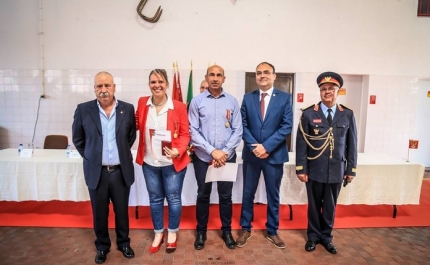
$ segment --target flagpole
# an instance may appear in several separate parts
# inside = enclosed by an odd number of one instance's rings
[[[178,83],[179,77],[178,78],[179,73],[179,69],[177,61],[176,62],[176,73],[178,73],[177,77],[176,75],[177,81]]]
[[[406,162],[409,162],[409,158],[410,148],[408,148],[408,156]]]

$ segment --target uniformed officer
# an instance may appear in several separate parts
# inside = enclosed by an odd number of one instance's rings
[[[357,135],[356,124],[353,111],[341,104],[336,103],[338,92],[343,84],[343,79],[339,74],[332,72],[324,72],[318,76],[317,83],[320,90],[321,101],[317,104],[304,109],[299,124],[296,141],[296,173],[299,179],[306,184],[308,203],[308,221],[307,234],[308,240],[305,245],[305,251],[315,251],[316,244],[321,243],[330,254],[337,254],[337,249],[333,243],[331,234],[333,227],[337,200],[343,181],[345,185],[353,180],[356,174],[357,156]]]

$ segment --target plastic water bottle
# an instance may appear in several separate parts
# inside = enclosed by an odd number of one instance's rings
[[[21,150],[23,150],[24,149],[23,144],[19,144],[18,150],[18,154],[20,157]]]
[[[67,158],[71,157],[70,156],[71,150],[70,144],[67,146],[66,153]]]

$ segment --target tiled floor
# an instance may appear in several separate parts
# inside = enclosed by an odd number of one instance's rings
[[[251,238],[246,246],[231,251],[225,247],[218,231],[208,231],[208,239],[203,250],[197,251],[193,249],[194,231],[188,230],[179,231],[178,250],[172,254],[165,253],[164,248],[154,254],[149,254],[148,249],[151,243],[153,232],[149,230],[132,230],[130,235],[136,255],[135,259],[125,259],[113,246],[107,260],[106,264],[149,264],[166,265],[175,264],[210,265],[238,265],[251,264],[255,265],[292,264],[430,264],[430,227],[422,228],[361,229],[338,229],[334,231],[334,243],[338,246],[338,255],[331,255],[319,244],[314,252],[309,253],[304,250],[305,236],[305,230],[283,230],[278,232],[285,241],[288,247],[283,250],[276,249],[269,241],[265,239],[261,230],[254,231]],[[94,238],[92,229],[24,228],[0,227],[0,264],[4,265],[27,264],[94,264],[95,249],[93,243]],[[114,240],[114,231],[110,230],[112,240]]]
[[[280,250],[274,247],[264,236],[261,230],[253,231],[251,238],[246,246],[232,250],[227,249],[224,245],[219,231],[209,230],[205,249],[198,251],[194,250],[193,244],[195,237],[193,230],[183,230],[179,231],[178,250],[172,254],[165,253],[164,248],[154,254],[149,254],[148,250],[152,240],[153,230],[131,230],[130,234],[132,246],[136,254],[135,259],[125,259],[120,252],[116,250],[114,244],[108,256],[106,264],[140,264],[169,265],[173,264],[206,265],[225,265],[320,264],[430,264],[430,226],[421,228],[390,228],[368,229],[336,229],[333,233],[335,243],[338,249],[338,255],[331,255],[319,244],[313,253],[305,252],[304,247],[306,236],[305,230],[280,230],[279,233],[287,245],[286,249]],[[20,265],[39,264],[43,265],[60,264],[94,264],[95,248],[93,243],[94,237],[92,229],[36,228],[19,227],[0,227],[0,265]],[[110,230],[111,238],[115,242],[114,230]],[[430,177],[430,173],[426,172],[425,177]],[[236,230],[233,236],[237,236]]]

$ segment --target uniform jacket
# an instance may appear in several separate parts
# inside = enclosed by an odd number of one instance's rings
[[[190,159],[187,152],[187,147],[190,142],[189,123],[188,121],[187,108],[185,104],[177,100],[173,100],[174,109],[169,109],[167,115],[167,130],[171,131],[172,148],[177,148],[180,156],[172,159],[175,170],[178,172],[185,168],[190,163]],[[140,131],[139,138],[139,142],[136,160],[135,162],[142,166],[145,153],[145,142],[146,120],[148,115],[149,107],[150,107],[147,103],[149,96],[145,97],[141,97],[138,102],[138,106],[135,117],[136,121],[136,128]],[[174,137],[175,131],[177,134],[177,138]]]
[[[242,156],[243,160],[250,162],[258,162],[260,159],[255,156],[252,151],[254,148],[251,144],[261,143],[270,155],[266,158],[269,164],[280,164],[289,161],[286,140],[287,136],[291,133],[292,127],[292,107],[291,96],[287,93],[274,88],[266,113],[264,121],[261,115],[260,106],[260,92],[257,90],[245,94],[242,104],[241,109],[243,128],[243,136],[244,144]]]
[[[331,159],[329,158],[330,154],[330,147],[327,148],[320,157],[312,161],[306,157],[314,157],[320,154],[321,150],[314,150],[306,143],[299,126],[297,133],[296,144],[296,174],[308,174],[308,178],[315,181],[325,183],[341,183],[344,175],[348,175],[355,176],[357,163],[357,133],[356,124],[353,111],[342,105],[337,104],[337,108],[332,121],[332,126],[334,141],[334,148]],[[330,126],[325,116],[320,107],[321,102],[316,105],[313,105],[304,110],[301,117],[301,123],[305,133],[314,136],[322,135],[329,130]],[[310,143],[316,148],[321,147],[325,140],[310,140]]]
[[[87,102],[78,105],[74,115],[74,121],[72,127],[72,136],[73,142],[77,150],[83,158],[84,173],[86,183],[89,189],[96,190],[100,178],[102,167],[102,159],[103,139],[100,116],[97,100]],[[122,173],[127,186],[131,186],[135,180],[134,173],[133,157],[130,149],[134,143],[136,138],[136,132],[134,114],[134,105],[118,100],[118,104],[116,107],[116,140]]]

